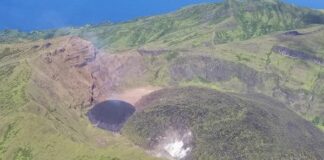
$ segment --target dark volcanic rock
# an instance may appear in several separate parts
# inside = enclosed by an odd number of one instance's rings
[[[324,65],[324,60],[322,58],[314,56],[304,52],[300,51],[298,51],[281,46],[274,46],[272,49],[273,52],[278,53],[282,55],[286,56],[303,60],[310,61],[317,64],[322,65]]]
[[[294,36],[303,35],[303,34],[297,31],[290,31],[283,33],[283,35],[290,36]]]
[[[262,76],[255,70],[245,65],[217,59],[211,57],[205,56],[188,56],[186,57],[182,57],[176,60],[170,69],[171,77],[176,81],[189,80],[200,79],[211,82],[227,81],[236,76],[238,79],[246,84],[248,88],[253,87],[262,82]]]
[[[98,127],[107,130],[115,132],[119,132],[123,125],[130,116],[135,112],[135,108],[130,104],[122,101],[114,100],[110,100],[98,104],[93,107],[87,114],[91,123],[95,124]]]
[[[144,97],[139,104],[143,106],[144,110],[137,112],[127,123],[124,129],[124,133],[137,144],[146,148],[154,148],[156,145],[164,142],[164,138],[161,139],[170,128],[174,130],[186,130],[191,132],[194,137],[187,156],[180,160],[209,159],[222,159],[241,160],[260,159],[264,160],[279,159],[322,160],[324,157],[324,137],[323,133],[311,124],[289,109],[283,104],[269,97],[258,94],[250,94],[246,95],[220,92],[210,89],[191,87],[186,88],[175,88],[163,89],[152,93]]]
[[[48,48],[53,44],[49,42],[45,44],[44,43],[43,48]]]
[[[137,50],[140,55],[143,56],[156,56],[160,55],[169,51],[170,50],[151,50],[139,49]]]

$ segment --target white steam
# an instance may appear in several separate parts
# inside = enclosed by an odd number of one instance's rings
[[[158,143],[154,148],[153,152],[156,156],[160,157],[164,157],[169,159],[172,160],[180,160],[185,158],[190,152],[192,148],[190,147],[192,139],[192,135],[191,131],[181,132],[181,133],[175,130],[170,129],[165,132],[165,135],[158,138]]]
[[[180,159],[184,158],[191,149],[190,147],[185,148],[184,146],[184,142],[180,140],[177,140],[172,143],[166,144],[164,147],[165,151],[169,153],[171,157],[178,159]]]

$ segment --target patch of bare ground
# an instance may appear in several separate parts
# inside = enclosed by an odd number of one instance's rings
[[[137,107],[136,104],[142,97],[160,89],[161,89],[161,87],[151,86],[144,86],[142,87],[134,88],[122,91],[123,92],[116,93],[110,96],[108,99],[120,100],[125,101]]]

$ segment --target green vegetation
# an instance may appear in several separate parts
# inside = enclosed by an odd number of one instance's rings
[[[177,52],[171,52],[169,53],[165,56],[166,60],[170,62],[172,60],[176,58],[178,58],[176,57],[180,54]]]
[[[33,154],[32,156],[31,150],[28,146],[27,148],[19,148],[14,155],[14,160],[32,160],[33,158]]]
[[[324,120],[319,117],[320,116],[316,116],[312,119],[312,123],[317,127],[323,131],[324,131]]]
[[[28,113],[20,112],[15,114],[15,116],[8,116],[1,122],[0,127],[1,131],[5,131],[0,133],[0,159],[5,160],[18,160],[45,159],[52,160],[63,159],[102,160],[120,160],[137,159],[154,160],[150,156],[146,155],[144,151],[137,147],[136,147],[128,140],[120,136],[116,136],[97,129],[91,126],[88,126],[85,119],[78,119],[80,126],[75,126],[71,129],[65,128],[70,125],[68,123],[72,124],[71,120],[66,121],[64,118],[60,118],[61,122],[50,118],[52,117],[43,117]],[[7,125],[7,123],[12,121],[16,122]],[[59,113],[55,113],[54,116]]]
[[[60,91],[59,87],[55,88],[55,92],[51,92],[51,96],[46,94],[50,91],[48,82],[54,82],[44,76],[42,68],[38,69],[34,60],[40,51],[30,49],[36,44],[28,44],[24,45],[0,45],[0,52],[3,47],[3,53],[11,52],[0,60],[0,129],[0,160],[54,160],[63,159],[72,160],[76,159],[89,160],[127,160],[131,159],[148,160],[158,159],[149,155],[142,149],[136,146],[127,139],[122,136],[117,136],[98,129],[89,124],[84,112],[80,112],[81,105],[74,108],[70,105],[71,101],[67,101],[63,98],[57,99],[57,95],[64,92]],[[22,51],[14,53],[10,51],[17,51],[18,49]]]
[[[323,16],[315,11],[303,10],[296,8],[293,6],[287,5],[279,1],[275,1],[267,3],[263,1],[256,1],[248,0],[240,2],[233,0],[228,2],[228,7],[233,9],[235,19],[239,26],[232,30],[228,30],[217,32],[214,41],[221,43],[227,42],[239,39],[240,40],[245,40],[254,37],[260,36],[276,31],[288,30],[308,26],[306,25],[314,23],[317,24],[323,24]]]
[[[313,24],[324,24],[324,14],[318,11],[307,9],[302,9],[278,1],[260,0],[262,1],[246,0],[242,1],[236,0],[227,0],[223,3],[209,4],[187,7],[177,12],[165,15],[139,19],[134,21],[118,24],[106,24],[90,26],[90,25],[78,28],[66,28],[39,32],[39,31],[27,33],[10,30],[0,32],[1,37],[0,42],[13,42],[25,40],[45,39],[65,35],[78,35],[93,42],[97,47],[102,48],[126,49],[154,43],[166,47],[177,47],[182,46],[197,47],[212,43],[218,44],[238,40],[244,40],[274,32],[304,27]]]
[[[15,66],[19,64],[9,64],[1,67],[0,69],[1,75],[1,80],[0,78],[1,84],[0,97],[1,104],[0,106],[1,110],[0,114],[8,109],[17,109],[16,107],[25,105],[28,101],[28,99],[25,94],[26,86],[27,83],[30,77],[31,71],[29,67],[26,63],[22,62],[18,67]]]
[[[324,14],[319,11],[297,7],[274,0],[228,0],[223,3],[216,3],[191,6],[169,14],[139,19],[125,23],[92,25],[76,28],[66,28],[44,31],[35,31],[28,33],[11,30],[0,31],[0,160],[41,160],[45,159],[52,160],[62,159],[71,160],[154,160],[141,148],[135,146],[133,142],[148,149],[152,143],[146,138],[154,138],[168,128],[190,129],[194,134],[197,143],[191,155],[196,159],[216,159],[220,157],[227,159],[262,159],[267,156],[276,159],[316,159],[315,154],[321,155],[324,151],[322,146],[312,151],[308,150],[316,142],[320,142],[323,134],[318,132],[310,123],[324,131],[324,100],[324,73],[323,66],[310,62],[284,56],[271,51],[273,46],[278,45],[319,57],[324,58]],[[192,86],[208,88],[230,93],[221,93],[206,89],[194,88],[163,90],[157,94],[164,97],[145,105],[147,109],[135,115],[127,125],[124,131],[127,136],[108,133],[91,126],[86,117],[87,105],[70,95],[74,93],[89,93],[89,89],[79,90],[79,86],[86,82],[79,82],[73,90],[68,90],[64,81],[55,79],[55,75],[64,70],[58,64],[55,68],[48,64],[43,63],[44,58],[62,48],[61,39],[64,35],[78,36],[90,41],[99,49],[108,54],[97,56],[105,60],[108,55],[110,62],[120,61],[115,72],[106,67],[102,70],[109,70],[107,79],[114,90],[142,85],[185,87]],[[312,123],[305,122],[280,103],[261,99],[259,95],[266,95],[284,103],[291,109]],[[125,65],[133,64],[132,59],[137,67],[131,68],[129,72],[139,73],[135,79],[124,76]],[[135,52],[142,48],[154,51],[166,51],[156,55],[140,55]],[[288,30],[297,31],[301,35],[285,35]],[[258,93],[252,98],[241,93]],[[51,42],[51,48],[42,47],[46,42]],[[311,142],[304,139],[305,135],[310,136]],[[81,79],[90,75],[85,73]],[[275,107],[282,106],[282,110]]]
[[[314,125],[319,125],[320,123],[320,117],[316,116],[312,121],[312,123],[316,124]]]

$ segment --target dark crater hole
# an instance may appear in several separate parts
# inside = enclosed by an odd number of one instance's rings
[[[128,119],[135,111],[135,110],[134,106],[126,102],[118,100],[109,100],[96,104],[87,114],[87,115],[92,124],[93,124],[100,128],[114,132],[119,132],[123,126],[123,125]]]

